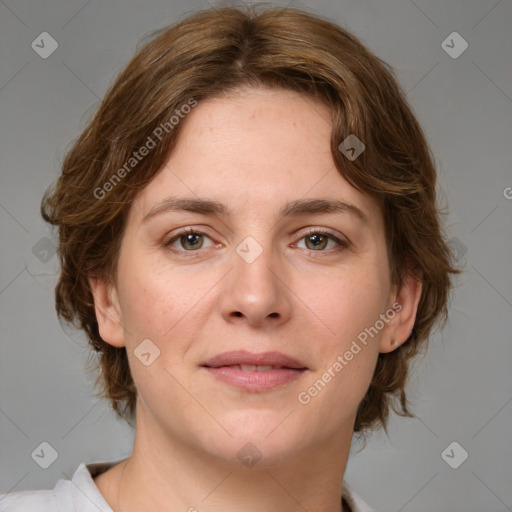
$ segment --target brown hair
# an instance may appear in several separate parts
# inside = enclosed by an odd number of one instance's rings
[[[100,338],[88,276],[100,274],[116,283],[117,258],[128,209],[139,191],[162,169],[180,133],[180,123],[165,131],[148,155],[127,169],[126,162],[163,126],[189,102],[224,94],[243,86],[287,88],[323,100],[332,110],[331,152],[338,170],[351,185],[377,199],[384,215],[392,281],[399,285],[410,271],[421,276],[423,287],[414,329],[408,340],[391,353],[380,354],[371,384],[358,409],[354,432],[362,432],[386,425],[390,407],[402,416],[411,416],[404,391],[410,359],[424,347],[436,319],[445,319],[452,267],[449,250],[442,236],[436,202],[436,173],[433,158],[424,135],[390,67],[344,29],[324,19],[297,9],[256,6],[242,10],[237,8],[208,9],[193,14],[172,26],[155,32],[122,71],[106,95],[95,115],[65,157],[61,174],[52,191],[47,189],[40,209],[45,220],[58,227],[61,272],[55,293],[58,317],[84,330],[98,356],[101,372],[94,383],[102,389],[99,395],[109,399],[116,414],[133,425],[137,392],[132,379],[125,348],[115,348]],[[352,162],[337,147],[351,133],[366,144],[364,152]]]

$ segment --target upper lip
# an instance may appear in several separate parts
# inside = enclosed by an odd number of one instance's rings
[[[270,366],[291,368],[296,369],[306,369],[307,367],[297,360],[282,353],[276,352],[253,353],[246,351],[231,351],[219,354],[205,361],[202,366],[214,367],[214,368],[223,366],[240,365]]]

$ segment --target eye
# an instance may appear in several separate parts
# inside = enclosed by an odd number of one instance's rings
[[[302,236],[300,240],[305,240],[305,248],[314,252],[328,252],[331,248],[335,251],[348,248],[349,244],[348,242],[327,231],[319,229],[313,229]],[[211,240],[211,238],[205,233],[192,228],[188,228],[175,234],[167,241],[162,245],[178,252],[196,252],[200,249],[205,248],[204,244],[205,238]],[[179,243],[181,247],[177,247],[175,243]],[[330,242],[332,247],[328,247]]]
[[[349,245],[347,241],[341,239],[329,232],[317,229],[313,229],[300,239],[305,241],[306,249],[317,252],[328,252],[324,250],[328,246],[330,242],[334,243],[334,251],[348,248]],[[329,249],[333,249],[332,245]]]
[[[197,250],[203,248],[204,242],[204,237],[209,238],[207,234],[200,231],[190,228],[186,229],[177,233],[164,244],[167,247],[171,247],[175,242],[179,242],[182,249],[177,250],[183,250],[188,252],[192,252]]]

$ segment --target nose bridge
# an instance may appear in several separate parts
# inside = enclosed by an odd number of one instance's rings
[[[222,306],[224,318],[245,317],[250,324],[255,325],[271,318],[281,321],[287,320],[290,314],[289,296],[279,276],[281,272],[279,264],[280,259],[273,249],[270,243],[266,244],[260,243],[254,236],[248,236],[238,244],[233,253],[233,268],[227,287]]]

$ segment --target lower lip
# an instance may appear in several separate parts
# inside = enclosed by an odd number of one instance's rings
[[[214,368],[210,367],[204,367],[209,373],[217,379],[243,390],[253,392],[261,392],[268,391],[291,382],[299,378],[306,370],[304,369],[298,369],[284,368],[266,371],[244,371],[227,366]]]

